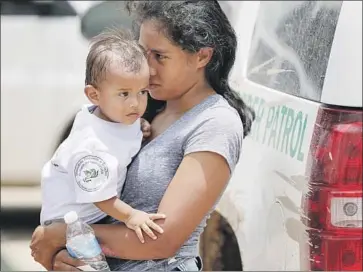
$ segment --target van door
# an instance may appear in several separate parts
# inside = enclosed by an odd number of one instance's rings
[[[315,123],[320,105],[320,100],[331,47],[341,7],[343,1],[266,1],[245,1],[234,26],[238,36],[238,49],[236,62],[230,80],[232,85],[240,94],[246,103],[253,107],[256,113],[256,120],[253,125],[251,135],[244,140],[242,154],[231,181],[218,207],[219,211],[227,218],[236,232],[240,247],[244,270],[250,271],[275,270],[306,270],[308,260],[307,239],[305,228],[301,221],[301,201],[308,188],[305,172]]]

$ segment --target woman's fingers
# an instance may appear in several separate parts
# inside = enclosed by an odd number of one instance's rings
[[[66,249],[63,250],[62,250],[55,256],[55,260],[61,260],[61,261],[73,266],[77,267],[78,266],[84,265],[84,262],[76,258],[71,257]]]
[[[75,258],[71,257],[68,253],[66,249],[65,249],[61,251],[55,256],[53,266],[53,270],[58,271],[78,271],[80,270],[76,268],[79,266],[81,266],[85,264],[81,261]]]
[[[150,221],[147,221],[147,225],[152,229],[153,229],[159,233],[162,234],[164,232],[162,228],[154,222],[152,220],[148,220]]]
[[[56,251],[56,249],[54,248],[49,240],[45,239],[45,227],[41,226],[38,226],[34,231],[32,235],[30,246],[31,251],[31,255],[35,261],[39,263],[49,270],[51,268],[52,264],[51,262],[53,255]]]
[[[44,236],[44,227],[42,226],[38,226],[34,231],[31,238],[30,249],[33,251],[37,250],[39,248],[37,248],[41,240]]]
[[[145,223],[141,225],[142,230],[152,239],[154,240],[157,239],[156,235],[155,235],[146,223]]]
[[[141,228],[140,227],[136,227],[135,230],[135,232],[137,236],[141,242],[142,243],[144,243],[144,240]]]
[[[53,271],[80,271],[79,269],[73,266],[67,264],[60,261],[55,261],[53,268]]]
[[[151,220],[164,219],[166,218],[166,215],[164,214],[157,213],[155,214],[149,214],[149,217]]]

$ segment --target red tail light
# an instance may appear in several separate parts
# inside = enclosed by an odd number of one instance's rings
[[[307,227],[310,244],[310,270],[315,271],[362,271],[362,163],[362,134],[363,130],[362,111],[348,111],[336,109],[321,108],[317,120],[311,146],[308,171],[309,181],[309,191],[304,198],[304,216],[303,221]]]

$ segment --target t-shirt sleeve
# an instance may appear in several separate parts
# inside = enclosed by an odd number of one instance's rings
[[[77,203],[91,203],[103,201],[111,198],[117,196],[118,168],[118,162],[116,158],[107,152],[95,151],[90,152],[78,152],[72,155],[68,164],[68,172],[74,183],[76,198]]]
[[[239,159],[242,146],[243,132],[243,125],[238,115],[229,110],[219,110],[201,122],[198,126],[189,136],[184,147],[184,155],[186,155],[195,152],[207,151],[216,153],[224,157],[228,164],[231,172],[233,171]]]

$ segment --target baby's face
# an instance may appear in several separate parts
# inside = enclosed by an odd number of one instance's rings
[[[116,64],[111,64],[108,70],[106,78],[99,86],[99,106],[102,111],[111,121],[118,122],[125,124],[131,124],[133,123],[144,114],[147,104],[149,77],[149,68],[146,60],[139,72],[125,72],[123,68]]]

